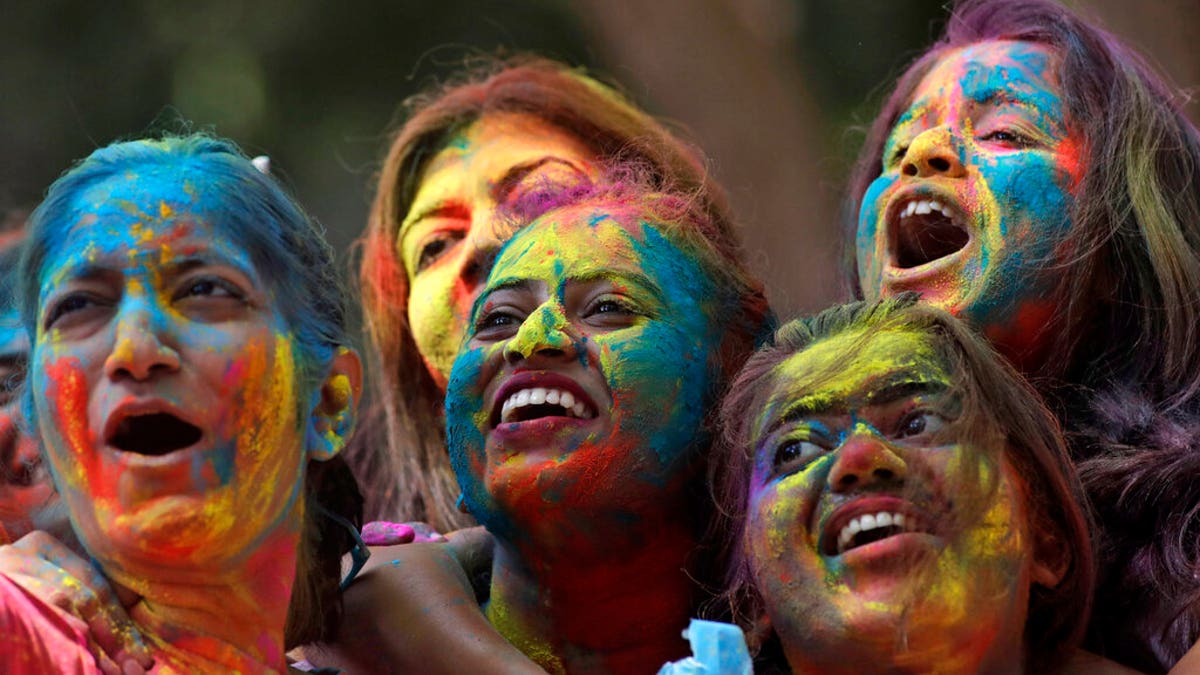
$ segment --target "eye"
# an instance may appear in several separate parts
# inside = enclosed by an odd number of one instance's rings
[[[1033,141],[1025,136],[1009,129],[998,129],[987,133],[980,137],[980,140],[1010,146],[1016,148],[1028,147],[1033,145]]]
[[[174,299],[178,300],[190,297],[219,297],[241,299],[246,295],[237,285],[229,281],[216,277],[202,277],[186,281],[176,293]]]
[[[909,148],[909,145],[902,145],[897,147],[891,154],[888,162],[889,166],[894,165],[902,161],[906,155]]]
[[[941,414],[924,410],[918,410],[903,417],[900,422],[894,435],[895,439],[915,439],[935,435],[946,427],[947,421]]]
[[[631,326],[635,324],[638,318],[645,314],[632,299],[612,294],[604,294],[590,301],[580,315],[592,325],[602,328],[617,329]]]
[[[788,473],[793,472],[806,466],[825,454],[828,450],[820,439],[786,438],[780,442],[775,451],[772,464],[776,473]]]
[[[0,368],[0,405],[5,405],[14,399],[24,383],[27,371],[26,364],[24,359],[20,359],[7,368]]]
[[[52,304],[46,315],[43,324],[43,329],[49,329],[66,317],[99,305],[99,299],[89,293],[75,292],[67,295]]]
[[[452,232],[440,232],[424,242],[421,246],[417,255],[414,272],[419,273],[434,264],[448,252],[453,244],[463,238],[462,233]]]
[[[508,305],[492,307],[481,312],[474,325],[474,336],[481,339],[490,340],[502,339],[514,335],[524,320],[524,316]]]

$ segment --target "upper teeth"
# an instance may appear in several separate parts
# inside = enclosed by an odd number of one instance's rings
[[[900,214],[902,218],[910,217],[915,214],[928,214],[934,211],[941,213],[947,218],[951,217],[950,210],[938,201],[934,200],[917,200],[909,202]]]
[[[513,418],[515,409],[529,405],[535,405],[548,404],[561,406],[568,415],[578,418],[589,419],[596,415],[581,401],[577,401],[572,393],[560,389],[536,387],[537,388],[521,389],[511,394],[502,404],[501,415],[501,422],[509,421]]]
[[[906,519],[903,513],[885,512],[880,512],[873,514],[864,514],[852,520],[841,529],[838,542],[838,554],[842,553],[854,537],[861,532],[883,527],[897,527],[904,528],[906,524]]]

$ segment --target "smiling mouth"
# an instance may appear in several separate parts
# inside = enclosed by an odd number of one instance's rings
[[[530,387],[514,391],[506,398],[500,408],[498,418],[493,423],[511,423],[522,422],[549,417],[563,417],[587,420],[596,417],[596,412],[586,403],[570,392],[562,389],[545,387]]]
[[[893,266],[900,269],[914,268],[952,255],[966,247],[970,241],[970,235],[961,216],[950,206],[934,199],[913,199],[898,209],[889,229],[889,242]]]
[[[108,440],[108,444],[124,452],[153,456],[161,456],[193,445],[199,441],[203,434],[199,428],[169,413],[153,413],[127,417],[119,422],[112,436]]]
[[[931,529],[913,515],[894,511],[881,511],[874,513],[866,513],[853,518],[841,528],[836,537],[827,536],[823,547],[826,556],[840,555],[850,550],[895,536],[908,533],[931,533]]]

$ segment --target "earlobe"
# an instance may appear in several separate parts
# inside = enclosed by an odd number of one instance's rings
[[[354,430],[358,406],[362,392],[362,365],[358,354],[352,348],[340,347],[331,364],[319,392],[319,398],[312,412],[307,437],[306,449],[309,459],[320,461],[329,460],[344,449]]]

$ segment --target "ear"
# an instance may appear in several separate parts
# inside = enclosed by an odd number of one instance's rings
[[[1049,590],[1057,587],[1071,566],[1072,554],[1065,542],[1059,537],[1050,532],[1042,531],[1036,531],[1031,535],[1035,538],[1031,574],[1032,582]]]
[[[312,411],[306,442],[306,450],[309,460],[324,461],[331,459],[344,449],[353,432],[357,416],[357,408],[362,395],[362,364],[358,353],[351,348],[340,347],[330,365],[319,391],[319,398]]]

